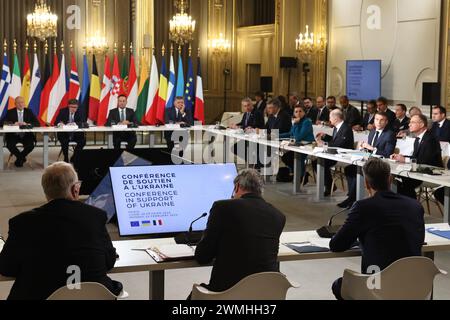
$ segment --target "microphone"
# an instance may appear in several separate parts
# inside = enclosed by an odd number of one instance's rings
[[[203,213],[200,217],[196,219],[190,224],[189,231],[186,233],[182,233],[176,236],[175,239],[176,244],[185,244],[190,245],[199,243],[203,235],[203,232],[193,232],[193,225],[198,221],[208,216],[208,213]]]
[[[217,124],[219,125],[216,128],[216,130],[225,130],[228,129],[220,124]],[[234,118],[236,116],[231,116],[227,118],[220,122],[222,123],[226,122]]]
[[[318,235],[322,238],[330,239],[333,238],[342,227],[341,225],[335,226],[333,226],[333,219],[345,212],[348,211],[348,208],[345,209],[331,216],[327,226],[324,226],[316,231]]]

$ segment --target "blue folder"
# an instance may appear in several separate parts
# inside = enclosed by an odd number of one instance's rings
[[[427,229],[427,232],[446,239],[449,240],[450,240],[450,230],[448,231],[442,231],[435,229]]]

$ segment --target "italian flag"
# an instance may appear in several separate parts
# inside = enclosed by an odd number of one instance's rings
[[[8,110],[15,109],[15,100],[19,95],[20,97],[22,87],[20,70],[18,58],[17,54],[14,54],[14,64],[12,78],[11,84],[9,88],[9,99]]]

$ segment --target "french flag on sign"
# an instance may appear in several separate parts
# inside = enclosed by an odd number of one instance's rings
[[[153,222],[154,226],[162,226],[163,225],[163,221],[161,220],[154,220]]]

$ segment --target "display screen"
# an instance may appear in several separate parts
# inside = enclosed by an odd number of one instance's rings
[[[381,60],[352,60],[347,62],[347,95],[351,101],[367,101],[377,99],[381,96]]]

